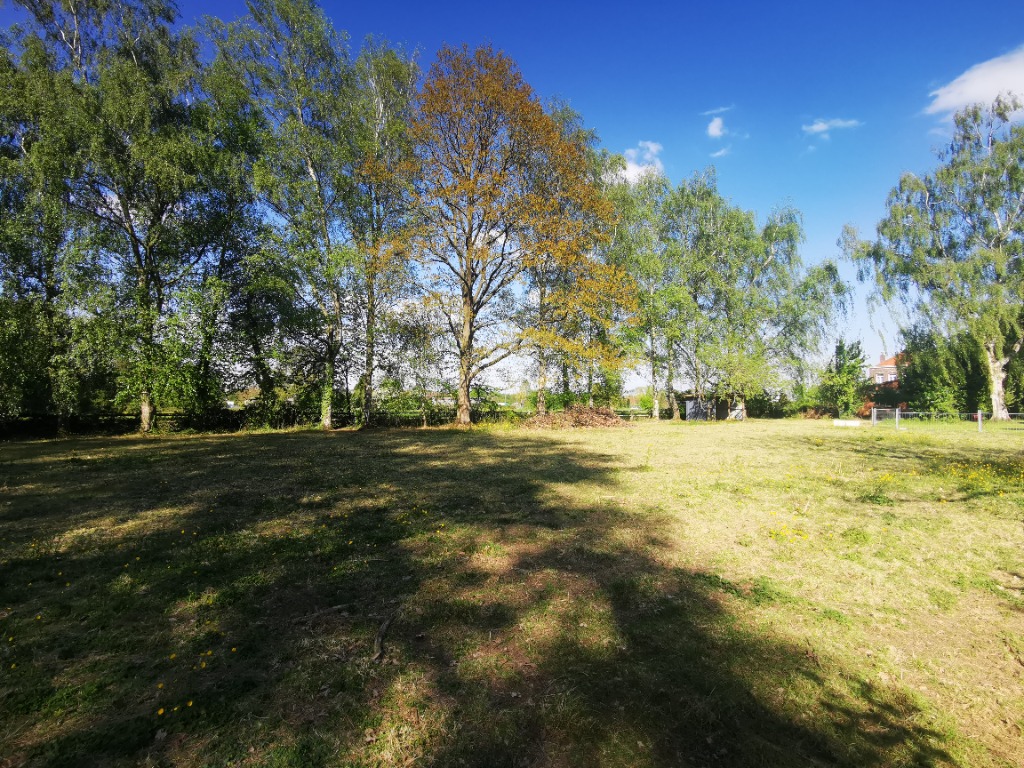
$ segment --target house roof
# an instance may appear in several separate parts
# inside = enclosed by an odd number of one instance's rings
[[[903,353],[899,353],[894,356],[887,358],[883,358],[880,356],[879,362],[867,366],[872,370],[886,368],[897,368],[903,360],[904,357]]]

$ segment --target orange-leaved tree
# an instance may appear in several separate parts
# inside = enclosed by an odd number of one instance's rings
[[[594,371],[618,368],[625,362],[619,345],[613,343],[612,330],[634,303],[634,283],[622,267],[606,258],[614,216],[614,205],[601,189],[613,175],[613,157],[596,151],[597,134],[583,127],[580,115],[565,103],[554,101],[549,109],[564,137],[575,147],[582,147],[588,174],[563,174],[556,165],[546,162],[537,163],[536,180],[545,201],[557,211],[543,223],[550,229],[536,239],[549,247],[549,251],[537,250],[530,257],[527,272],[529,291],[524,339],[537,371],[537,413],[545,413],[549,369],[560,370],[566,395],[572,373],[584,380],[589,402],[593,405]]]
[[[596,212],[601,202],[593,189],[584,147],[545,110],[510,58],[486,46],[473,51],[444,47],[429,72],[419,98],[411,132],[420,166],[416,201],[419,229],[419,252],[428,300],[443,313],[456,356],[458,372],[458,423],[471,423],[470,386],[484,371],[521,350],[528,295],[524,278],[529,268],[545,257],[570,262],[583,252],[593,236],[586,223],[594,216],[564,217],[565,208]]]

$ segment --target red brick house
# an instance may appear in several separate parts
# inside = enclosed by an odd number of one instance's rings
[[[880,354],[879,364],[869,367],[867,375],[870,382],[874,385],[893,383],[898,382],[898,364],[900,355],[887,358]]]

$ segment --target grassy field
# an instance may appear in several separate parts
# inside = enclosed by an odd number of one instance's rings
[[[0,444],[0,766],[1010,766],[1024,763],[1024,432],[840,430],[825,422],[749,422],[711,425],[645,424],[633,428],[557,432],[421,430],[64,440]]]

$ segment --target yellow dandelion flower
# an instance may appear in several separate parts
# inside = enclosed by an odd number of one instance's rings
[[[176,657],[176,653],[172,653],[169,657],[170,660],[174,660]]]
[[[190,707],[192,707],[193,703],[192,699],[187,702],[187,706]]]
[[[234,653],[238,650],[237,649],[236,647],[232,647],[231,650],[232,653]]]
[[[161,690],[164,686],[165,685],[161,682],[157,684],[157,688]]]
[[[160,708],[157,712],[158,716],[162,716],[164,714],[165,710],[164,708]]]

